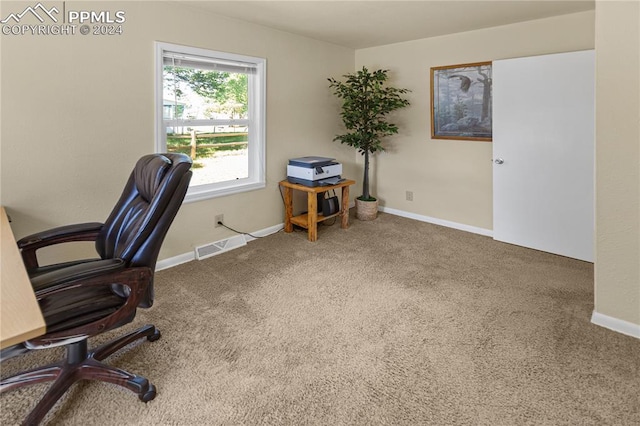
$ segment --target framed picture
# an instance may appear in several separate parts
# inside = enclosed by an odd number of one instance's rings
[[[492,62],[481,62],[431,68],[431,121],[432,139],[448,139],[486,141],[492,141]]]

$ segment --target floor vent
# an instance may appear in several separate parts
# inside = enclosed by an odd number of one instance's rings
[[[246,241],[243,235],[239,235],[230,238],[211,243],[201,246],[195,248],[195,255],[196,259],[201,260],[205,259],[236,248],[246,245]]]

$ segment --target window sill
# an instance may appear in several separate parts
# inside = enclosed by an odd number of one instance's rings
[[[206,189],[195,187],[190,187],[185,198],[183,203],[189,203],[240,193],[265,188],[266,186],[265,182],[249,182],[251,183],[229,185],[225,187],[220,187],[213,189]]]

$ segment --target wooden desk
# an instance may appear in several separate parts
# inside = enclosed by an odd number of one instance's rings
[[[0,294],[0,348],[4,348],[44,334],[46,330],[45,322],[31,285],[6,214],[4,207],[0,207]]]
[[[285,232],[292,232],[294,224],[307,229],[309,241],[317,241],[317,223],[337,216],[341,216],[341,228],[345,229],[348,227],[349,211],[348,207],[349,203],[349,187],[356,182],[352,180],[346,180],[335,185],[326,186],[310,187],[293,183],[284,180],[279,183],[284,189],[285,213]],[[340,205],[340,211],[336,214],[325,217],[317,212],[317,194],[327,191],[333,190],[342,188],[342,193]],[[293,216],[293,190],[299,190],[307,193],[307,213],[296,216]]]

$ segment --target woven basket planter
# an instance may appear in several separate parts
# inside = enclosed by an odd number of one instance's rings
[[[356,204],[356,215],[358,219],[364,221],[368,221],[376,219],[378,210],[378,201],[363,201],[356,198],[355,202]]]

